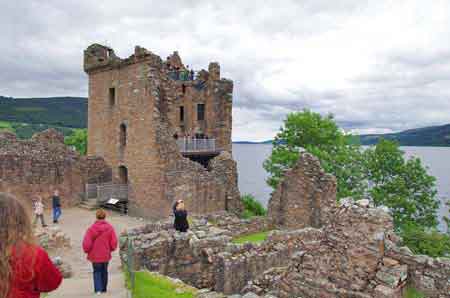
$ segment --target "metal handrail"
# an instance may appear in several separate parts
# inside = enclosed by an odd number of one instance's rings
[[[216,148],[215,139],[205,139],[181,138],[177,140],[177,144],[179,149],[181,153],[190,152],[211,152],[216,151]]]

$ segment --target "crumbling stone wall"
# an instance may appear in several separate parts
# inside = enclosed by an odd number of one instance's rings
[[[191,233],[179,233],[172,230],[170,221],[147,225],[141,228],[130,230],[121,236],[121,256],[124,261],[132,254],[136,270],[145,269],[158,272],[171,277],[178,278],[189,284],[198,288],[210,288],[228,294],[239,293],[248,281],[257,277],[269,268],[288,265],[289,260],[293,253],[301,247],[309,247],[314,246],[321,232],[312,228],[299,231],[285,232],[273,231],[265,242],[259,245],[253,244],[240,245],[231,243],[232,236],[239,234],[234,230],[225,230],[215,226],[216,220],[213,225],[207,222],[204,217],[193,218]],[[129,240],[133,243],[133,251],[129,250]],[[225,218],[231,218],[230,214]]]
[[[395,241],[387,240],[386,251],[385,256],[391,260],[391,263],[398,263],[407,265],[408,270],[408,279],[409,283],[419,290],[426,294],[427,297],[450,297],[450,259],[438,258],[434,258],[423,255],[415,255],[406,247],[399,247]]]
[[[39,194],[43,197],[46,207],[51,207],[50,198],[54,189],[59,188],[63,206],[70,206],[78,203],[84,191],[85,184],[89,181],[101,181],[108,178],[110,171],[104,160],[97,157],[83,157],[65,145],[62,134],[53,129],[49,130],[35,134],[30,140],[18,140],[14,134],[6,132],[0,134],[0,191],[10,193],[25,201],[29,206],[34,196]]]
[[[399,239],[393,232],[393,226],[392,219],[384,208],[372,208],[367,200],[362,200],[355,203],[350,200],[343,200],[328,225],[321,229],[323,232],[318,240],[318,245],[312,249],[302,249],[295,254],[290,265],[281,271],[274,270],[264,273],[260,279],[251,282],[244,291],[252,291],[258,294],[271,293],[281,298],[296,297],[316,297],[333,298],[337,297],[386,298],[402,298],[407,282],[420,290],[425,291],[428,297],[449,297],[450,283],[448,279],[450,262],[442,259],[435,259],[423,256],[415,256],[405,247],[400,247]]]
[[[302,153],[299,158],[297,163],[292,169],[288,170],[270,199],[268,207],[268,216],[272,218],[275,224],[281,227],[292,229],[304,228],[310,226],[319,228],[325,225],[329,219],[336,200],[336,181],[334,176],[325,173],[321,167],[318,159],[309,153]]]
[[[189,210],[194,213],[205,213],[223,210],[239,212],[241,208],[237,183],[236,165],[231,156],[231,115],[233,83],[220,77],[220,66],[216,63],[212,63],[207,71],[201,71],[195,80],[185,81],[173,79],[172,75],[173,67],[178,67],[181,71],[186,69],[177,52],[170,56],[168,61],[163,61],[160,57],[141,47],[136,47],[133,55],[125,59],[118,58],[112,49],[94,43],[85,50],[84,67],[89,76],[88,139],[88,154],[102,156],[112,167],[114,181],[129,184],[129,214],[149,218],[162,218],[170,215],[173,202],[178,199],[184,199]],[[195,133],[201,133],[216,139],[217,150],[224,153],[211,160],[207,169],[181,155],[174,136],[189,135],[193,137]],[[200,103],[205,104],[205,120],[197,120],[197,107]],[[180,107],[184,108],[185,120],[180,121]],[[126,168],[127,178],[122,176]],[[218,152],[212,152],[211,159]]]

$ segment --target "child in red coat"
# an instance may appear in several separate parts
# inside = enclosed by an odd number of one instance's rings
[[[93,266],[94,291],[98,294],[107,292],[108,274],[108,264],[111,259],[111,254],[117,247],[117,238],[113,227],[105,219],[107,214],[102,210],[98,210],[96,213],[96,221],[86,232],[83,242],[83,249],[86,254],[87,252],[87,259],[92,262]]]
[[[33,234],[30,219],[24,208],[20,202],[12,196],[0,193],[0,298],[40,298],[40,293],[53,291],[62,283],[62,277],[60,272],[50,260],[46,252],[40,247],[34,244]]]

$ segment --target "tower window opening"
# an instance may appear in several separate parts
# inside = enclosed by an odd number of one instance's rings
[[[110,107],[113,107],[115,104],[116,99],[116,95],[115,88],[113,87],[111,88],[109,88],[109,103]]]
[[[184,106],[180,106],[179,109],[179,115],[180,123],[183,123],[185,119],[184,116]]]
[[[197,120],[200,121],[206,120],[205,119],[205,104],[198,104],[197,107]]]
[[[125,124],[121,124],[120,127],[120,134],[119,139],[120,145],[122,148],[126,146],[127,140],[127,128]]]

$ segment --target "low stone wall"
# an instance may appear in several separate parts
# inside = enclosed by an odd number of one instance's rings
[[[274,231],[270,233],[268,239],[260,244],[233,244],[231,241],[234,236],[250,232],[248,228],[240,232],[218,228],[216,223],[224,223],[226,218],[233,218],[222,214],[210,217],[216,219],[213,224],[207,222],[205,218],[193,218],[192,229],[187,233],[179,233],[173,230],[170,221],[150,224],[137,229],[130,230],[121,236],[121,255],[123,262],[127,262],[128,257],[132,257],[134,262],[135,270],[145,269],[180,279],[188,284],[198,288],[208,288],[228,294],[239,293],[248,281],[256,278],[269,268],[288,265],[290,258],[295,251],[304,248],[313,249],[322,231],[312,228],[289,232]],[[233,228],[243,225],[249,220],[239,224],[239,219],[234,218],[229,226]],[[131,241],[133,249],[130,251],[129,241]],[[263,220],[255,219],[255,223]]]
[[[423,255],[415,255],[406,247],[399,247],[394,243],[390,241],[387,241],[387,245],[386,256],[401,264],[407,265],[408,269],[408,279],[410,284],[427,295],[427,297],[450,297],[450,259],[438,258],[434,258]]]
[[[233,237],[251,234],[263,231],[269,231],[275,229],[274,223],[270,218],[262,216],[260,217],[253,217],[249,219],[242,219],[235,216],[235,215],[224,212],[220,213],[211,214],[199,217],[207,221],[216,227],[223,229],[230,232]]]
[[[322,236],[322,231],[312,228],[308,228],[300,231],[289,232],[275,231],[271,233],[266,241],[259,245],[248,243],[243,245],[229,246],[227,251],[219,253],[217,256],[216,280],[214,289],[225,294],[232,294],[241,291],[247,284],[247,282],[260,276],[269,268],[283,267],[288,265],[292,256],[299,250],[312,250],[318,247],[318,241]]]

